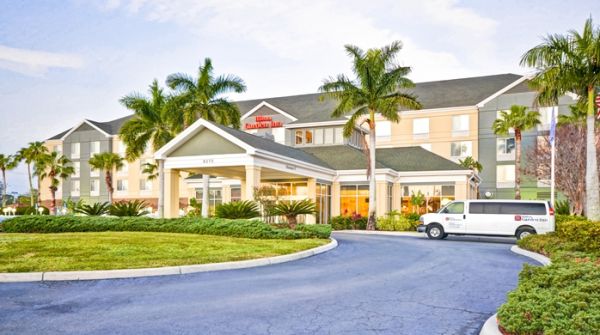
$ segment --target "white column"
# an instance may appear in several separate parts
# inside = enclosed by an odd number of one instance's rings
[[[261,182],[261,167],[250,165],[245,166],[246,176],[245,183],[242,183],[243,188],[244,186],[245,191],[243,195],[244,196],[243,200],[253,200],[254,190],[255,187],[259,187]]]
[[[209,196],[210,176],[207,174],[203,173],[203,190],[202,201],[201,216],[205,218],[209,217]]]
[[[162,160],[158,160],[158,174],[159,184],[158,205],[158,214],[160,218],[164,218],[164,209],[165,187],[164,165],[164,160],[160,159]]]

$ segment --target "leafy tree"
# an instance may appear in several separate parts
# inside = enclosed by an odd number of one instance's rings
[[[92,168],[104,171],[105,175],[105,182],[107,187],[109,199],[109,203],[112,204],[113,200],[114,187],[113,186],[113,170],[122,168],[124,164],[123,162],[123,158],[118,155],[118,154],[110,152],[104,152],[102,153],[96,154],[89,159],[89,164]]]
[[[34,142],[30,142],[27,147],[20,149],[17,155],[19,161],[25,161],[27,166],[29,187],[30,191],[30,206],[33,207],[35,201],[36,193],[33,187],[32,176],[32,164],[35,168],[35,174],[38,180],[38,194],[40,191],[40,184],[41,186],[40,176],[43,172],[38,165],[42,164],[41,160],[45,159],[45,156],[48,152],[48,150],[44,143],[39,141]],[[39,201],[39,193],[37,197]]]
[[[307,214],[314,214],[316,211],[316,206],[314,202],[309,199],[306,199],[298,201],[284,201],[280,202],[273,207],[270,212],[270,215],[278,216],[282,216],[286,217],[288,224],[291,229],[295,228],[297,224],[297,216]]]
[[[535,68],[536,73],[531,81],[531,85],[538,90],[537,102],[544,105],[555,105],[561,95],[571,92],[578,95],[580,104],[586,106],[586,128],[586,172],[585,176],[586,198],[586,215],[593,220],[600,220],[600,186],[597,156],[597,149],[594,144],[595,138],[595,128],[594,124],[595,110],[594,101],[596,94],[596,89],[600,84],[600,28],[593,25],[591,16],[585,23],[582,31],[571,30],[566,35],[552,34],[545,37],[542,43],[527,51],[521,59],[521,65]]]
[[[2,202],[0,207],[6,207],[7,194],[6,196],[7,187],[6,176],[6,171],[14,169],[18,165],[18,161],[15,156],[9,155],[0,154],[0,170],[2,173],[3,184],[2,191]]]
[[[171,96],[167,96],[163,93],[163,89],[159,87],[158,83],[155,79],[149,87],[150,98],[137,93],[133,93],[120,99],[120,103],[128,109],[134,111],[134,116],[122,126],[119,136],[127,146],[125,155],[128,161],[133,161],[141,156],[149,144],[155,152],[170,141],[182,130],[180,111]]]
[[[459,159],[459,165],[465,168],[475,171],[475,170],[479,173],[483,170],[483,166],[476,160],[471,156],[468,156],[463,159]]]
[[[68,158],[63,155],[56,152],[53,152],[42,155],[37,162],[44,168],[40,168],[40,179],[49,178],[50,180],[50,184],[49,188],[51,193],[51,212],[56,215],[56,192],[61,181],[75,173],[75,170]]]
[[[425,196],[420,190],[415,194],[414,191],[412,193],[411,191],[410,202],[413,207],[413,212],[419,214],[420,210],[420,208],[425,202]]]
[[[512,105],[509,111],[500,111],[500,117],[493,122],[492,128],[495,134],[505,136],[509,135],[512,129],[514,131],[516,148],[515,153],[515,199],[521,199],[520,185],[521,181],[521,150],[522,132],[526,131],[535,127],[541,123],[539,119],[540,115],[538,111],[528,111],[526,106]]]
[[[400,91],[401,89],[413,87],[414,83],[406,77],[411,71],[410,67],[399,66],[396,62],[396,56],[402,48],[401,42],[397,41],[382,48],[375,48],[364,51],[357,46],[345,45],[346,52],[352,59],[353,71],[356,78],[352,79],[343,74],[326,79],[319,90],[324,93],[322,98],[335,99],[339,102],[331,117],[340,117],[347,114],[351,115],[343,130],[344,137],[350,137],[357,124],[367,123],[369,129],[368,164],[367,170],[369,181],[369,213],[367,229],[374,230],[376,223],[376,186],[375,175],[376,153],[376,116],[395,122],[399,122],[399,109],[403,107],[413,109],[420,109],[421,105],[415,96]]]

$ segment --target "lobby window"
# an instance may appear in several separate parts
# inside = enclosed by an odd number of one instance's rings
[[[80,194],[80,181],[78,180],[71,180],[71,196],[79,196]]]
[[[393,185],[392,183],[388,183],[387,186],[387,212],[391,212],[393,207],[393,200],[392,202],[393,196]]]
[[[469,132],[469,115],[456,115],[452,117],[452,135],[455,136],[468,136]]]
[[[71,143],[71,158],[74,159],[79,159],[80,157],[80,143]]]
[[[210,188],[209,191],[209,195],[208,199],[209,203],[209,212],[212,216],[214,214],[216,206],[221,204],[222,202],[222,193],[221,188]],[[201,188],[196,190],[196,198],[200,204],[201,202],[202,204],[203,194],[203,188],[202,190]]]
[[[314,143],[318,145],[319,145],[323,144],[323,140],[324,132],[322,128],[318,128],[314,130]]]
[[[511,160],[515,160],[515,149],[516,147],[514,138],[502,138],[497,140],[497,161]]]
[[[429,119],[427,118],[420,118],[416,119],[413,119],[413,137],[416,138],[425,138],[429,137]]]
[[[368,216],[369,190],[369,185],[343,185],[340,189],[340,214],[348,216],[358,214],[364,217]]]
[[[414,185],[406,185],[402,187],[401,208],[401,213],[414,213],[423,214],[432,212],[436,212],[451,201],[455,199],[455,185],[431,184],[416,184]],[[419,195],[422,195],[422,201],[420,204],[416,204],[411,201],[414,198],[418,198]]]
[[[90,142],[90,157],[91,157],[96,154],[99,154],[100,152],[100,142],[98,141],[92,141],[94,142]]]
[[[97,179],[94,179],[90,180],[90,196],[97,196],[99,195],[100,187],[100,181]]]
[[[497,188],[510,188],[514,187],[515,181],[515,165],[498,165],[497,168],[496,180]]]
[[[123,179],[119,179],[118,181],[117,179],[117,191],[122,192],[126,192],[128,189],[128,180]]]
[[[232,202],[237,201],[241,201],[241,187],[231,187],[231,200]]]
[[[458,142],[452,142],[451,145],[451,156],[454,157],[462,157],[471,156],[472,154],[472,142],[470,141],[462,141]]]
[[[380,121],[376,122],[376,138],[379,140],[389,140],[391,139],[392,131],[391,126],[392,126],[390,121]]]
[[[316,183],[316,223],[324,224],[328,224],[331,210],[331,186],[326,184]]]
[[[152,190],[152,181],[149,180],[145,178],[141,178],[139,181],[139,190],[141,191],[145,191],[147,192]]]
[[[342,127],[338,127],[334,129],[335,135],[334,143],[337,144],[343,144],[344,142],[343,129]]]
[[[78,162],[73,162],[74,174],[71,176],[74,178],[79,178],[80,176],[80,162],[76,161]]]

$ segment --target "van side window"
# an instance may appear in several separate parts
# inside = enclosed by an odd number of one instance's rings
[[[469,206],[469,213],[472,214],[501,214],[500,209],[500,203],[492,202],[472,202]]]
[[[455,202],[450,204],[445,208],[444,213],[451,214],[463,214],[464,212],[464,203],[462,202]]]
[[[502,214],[525,215],[546,215],[546,208],[545,204],[541,203],[502,203],[501,210]]]
[[[469,204],[469,213],[472,214],[484,214],[484,205],[483,203],[479,203],[473,202]]]

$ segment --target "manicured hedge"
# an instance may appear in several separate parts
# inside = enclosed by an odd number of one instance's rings
[[[362,230],[366,229],[367,221],[368,221],[366,217],[354,216],[337,216],[330,219],[331,225],[334,230]]]
[[[311,225],[304,224],[300,224],[296,226],[295,231],[299,231],[312,237],[321,238],[329,238],[333,229],[330,225],[318,224],[309,224]]]
[[[2,230],[8,233],[52,233],[77,232],[126,231],[138,231],[184,233],[188,233],[225,236],[262,239],[288,239],[311,238],[329,238],[325,228],[308,228],[304,227],[300,230],[280,229],[275,228],[261,221],[250,220],[207,219],[195,218],[155,219],[144,217],[123,217],[119,218],[111,217],[61,216],[23,216],[6,220],[1,223]]]

